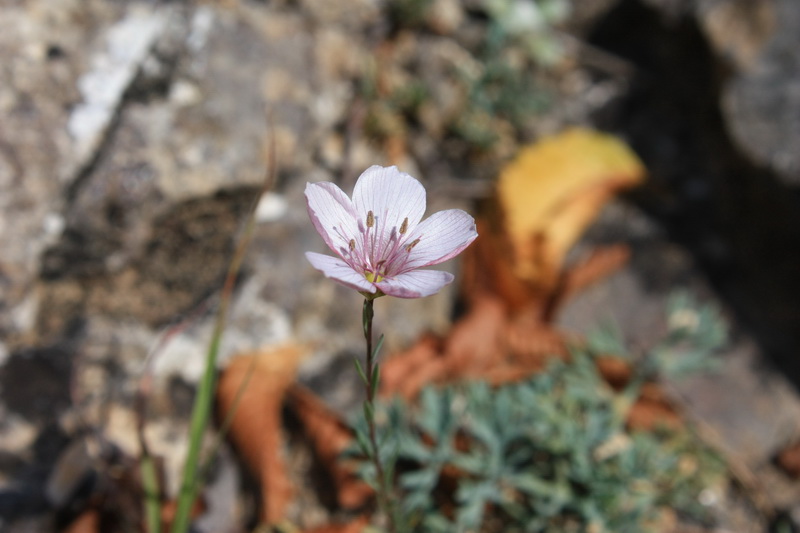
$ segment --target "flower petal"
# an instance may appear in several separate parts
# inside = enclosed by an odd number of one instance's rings
[[[368,212],[372,211],[375,219],[376,233],[384,246],[395,227],[398,232],[403,225],[404,219],[408,218],[407,231],[411,231],[419,222],[424,214],[426,207],[426,191],[420,182],[408,174],[400,171],[395,166],[389,167],[372,166],[362,173],[355,185],[353,195],[353,203],[358,214],[361,218],[366,218]]]
[[[345,255],[351,238],[359,236],[357,219],[358,215],[349,197],[337,186],[330,182],[321,182],[319,183],[307,183],[305,191],[308,212],[313,224],[331,250],[340,255]]]
[[[416,270],[385,279],[375,284],[385,294],[401,298],[415,298],[428,296],[437,293],[445,286],[452,282],[454,277],[451,273],[442,271],[426,270]]]
[[[361,291],[372,293],[376,292],[375,286],[366,279],[363,274],[352,269],[349,265],[339,258],[313,252],[306,252],[306,257],[313,267],[321,271],[325,276],[334,280],[345,286]]]
[[[413,243],[418,239],[409,252],[400,249],[399,254],[409,253],[405,263],[397,269],[401,272],[406,272],[410,270],[440,263],[456,256],[468,246],[478,235],[473,217],[462,210],[452,209],[435,213],[418,225],[408,238],[408,243]]]

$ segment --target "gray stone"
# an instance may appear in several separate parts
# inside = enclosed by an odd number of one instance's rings
[[[731,132],[741,150],[755,162],[774,171],[785,184],[795,186],[800,185],[800,154],[796,148],[800,143],[800,58],[797,52],[800,47],[800,10],[794,0],[775,0],[774,14],[775,28],[757,58],[750,67],[740,72],[730,81],[725,90],[723,110]]]

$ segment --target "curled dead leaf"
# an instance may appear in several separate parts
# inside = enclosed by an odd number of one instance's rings
[[[629,362],[617,356],[611,355],[597,356],[595,360],[598,370],[603,377],[614,390],[619,391],[623,389],[630,381],[633,374],[633,370]]]
[[[287,474],[283,457],[284,447],[281,419],[281,411],[285,392],[294,381],[298,364],[308,354],[305,348],[295,344],[290,344],[235,357],[221,375],[217,390],[217,408],[222,418],[235,409],[230,427],[230,437],[261,484],[262,497],[261,520],[266,523],[276,523],[285,518],[285,513],[292,498],[293,489]]]
[[[668,399],[662,388],[657,383],[647,383],[642,386],[639,398],[632,406],[628,413],[627,424],[630,429],[652,430],[662,427],[677,429],[681,428],[683,424],[679,415]]]
[[[543,369],[547,361],[553,357],[566,358],[568,350],[565,337],[563,333],[540,321],[536,313],[508,313],[501,298],[485,295],[474,299],[470,311],[452,327],[446,338],[425,337],[406,351],[389,358],[383,365],[381,395],[386,396],[397,395],[407,400],[413,400],[424,386],[433,383],[450,383],[465,379],[477,379],[488,380],[496,386],[508,381],[517,381]]]
[[[559,306],[571,296],[578,293],[599,281],[609,276],[624,266],[630,258],[630,250],[628,246],[619,244],[594,249],[580,261],[565,270],[556,293],[551,300],[547,314],[552,317],[556,312]]]
[[[175,518],[178,505],[176,500],[170,500],[163,503],[161,507],[161,517],[162,531],[168,531],[172,528],[172,524]],[[195,519],[202,515],[207,509],[206,505],[202,497],[198,497],[195,501],[190,511],[190,518]]]
[[[789,476],[794,479],[800,479],[800,443],[796,443],[785,448],[777,455],[776,460],[777,465]]]
[[[353,441],[354,436],[351,430],[337,414],[330,409],[312,392],[299,385],[295,385],[289,389],[287,399],[295,414],[302,424],[306,435],[310,441],[317,457],[331,477],[336,489],[336,498],[340,506],[347,509],[361,508],[373,497],[374,492],[369,485],[357,477],[354,465],[341,459],[341,454]]]
[[[638,184],[644,179],[644,166],[626,145],[612,136],[585,129],[575,128],[543,140],[521,151],[515,159],[502,170],[497,187],[497,199],[503,228],[511,244],[512,254],[510,258],[515,276],[534,286],[547,289],[556,286],[567,252],[611,197],[622,189]]]
[[[488,295],[499,297],[508,308],[512,311],[530,306],[532,302],[540,301],[531,286],[516,276],[510,259],[513,255],[510,242],[500,227],[494,224],[487,217],[479,217],[476,221],[479,238],[464,252],[461,281],[462,291],[468,302],[482,298]]]
[[[100,521],[101,517],[99,511],[95,509],[88,509],[77,517],[67,528],[63,530],[63,533],[100,533]]]
[[[441,340],[435,336],[429,334],[423,336],[413,345],[401,354],[390,357],[381,365],[380,395],[384,397],[398,395],[405,398],[412,398],[419,385],[413,382],[415,374],[419,375],[420,371],[425,372],[424,383],[431,382],[439,377],[441,371],[437,367],[432,372],[429,368],[433,361],[440,358],[441,346]]]

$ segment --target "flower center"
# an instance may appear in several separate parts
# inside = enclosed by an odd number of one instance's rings
[[[390,227],[385,226],[386,213],[377,215],[370,209],[364,219],[358,221],[358,228],[360,235],[346,237],[338,228],[334,228],[342,238],[346,240],[346,245],[340,248],[342,257],[357,271],[363,274],[366,280],[372,283],[379,283],[400,273],[412,250],[421,240],[421,236],[409,241],[410,222],[407,216],[398,225]]]
[[[365,278],[371,283],[376,283],[381,282],[384,278],[382,275],[376,272],[365,272]]]

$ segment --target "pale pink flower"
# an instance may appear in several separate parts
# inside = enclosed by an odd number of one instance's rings
[[[419,181],[393,167],[372,166],[360,176],[354,188],[352,201],[338,186],[330,182],[308,183],[305,190],[308,211],[313,224],[326,243],[339,257],[335,257],[307,251],[306,256],[313,266],[326,276],[371,298],[386,294],[402,298],[416,298],[434,294],[454,279],[449,272],[419,269],[453,258],[467,247],[477,236],[474,219],[464,211],[456,209],[440,211],[421,221],[426,208],[426,191]]]

